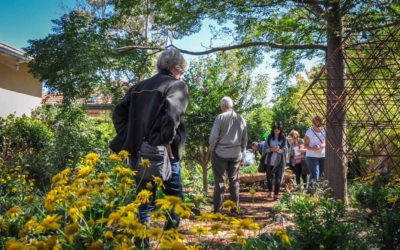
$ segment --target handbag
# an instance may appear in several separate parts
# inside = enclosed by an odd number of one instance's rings
[[[261,173],[265,173],[267,172],[266,169],[265,159],[267,155],[268,154],[265,154],[261,157],[260,162],[258,168],[258,172]]]
[[[138,150],[137,159],[138,161],[136,165],[137,167],[137,174],[138,178],[147,181],[152,181],[156,177],[160,177],[164,181],[168,181],[171,177],[171,162],[166,147],[162,145],[158,146],[152,146],[145,140],[141,145],[139,152]]]

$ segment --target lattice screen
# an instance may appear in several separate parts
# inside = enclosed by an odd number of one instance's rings
[[[343,44],[345,59],[345,90],[343,96],[336,96],[337,103],[345,101],[346,112],[345,125],[346,136],[344,149],[334,149],[337,151],[344,150],[345,156],[349,162],[351,171],[373,171],[377,168],[400,172],[400,24],[396,24],[366,32],[348,34]],[[300,101],[307,115],[311,117],[317,115],[324,117],[329,113],[336,112],[333,108],[327,110],[327,101],[326,97],[327,85],[327,78],[325,66],[319,73]]]

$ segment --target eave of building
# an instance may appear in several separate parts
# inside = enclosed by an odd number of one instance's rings
[[[0,41],[0,53],[13,57],[19,60],[20,63],[26,63],[33,59],[34,58],[25,55],[26,53],[26,52],[22,50],[4,43],[1,43]]]

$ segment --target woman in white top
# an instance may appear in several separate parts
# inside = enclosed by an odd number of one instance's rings
[[[320,116],[315,116],[312,121],[313,127],[307,130],[304,139],[304,147],[307,151],[306,152],[306,161],[309,169],[310,175],[310,180],[319,180],[324,171],[325,148],[326,144],[326,132],[322,125],[322,120]]]

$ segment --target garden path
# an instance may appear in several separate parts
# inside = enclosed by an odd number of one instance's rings
[[[272,211],[272,209],[275,203],[272,199],[267,198],[267,193],[264,191],[258,190],[253,197],[247,188],[241,188],[240,197],[240,213],[238,218],[252,218],[257,223],[261,224],[261,230],[258,232],[247,232],[248,236],[254,236],[261,233],[269,231],[279,226],[279,223],[275,221]],[[229,245],[233,242],[232,238],[233,234],[228,225],[225,224],[227,231],[219,232],[215,237],[211,234],[199,237],[190,231],[191,228],[202,225],[207,225],[207,223],[197,221],[193,219],[188,220],[183,220],[180,227],[185,234],[186,243],[203,242],[202,246],[209,244],[208,249],[216,249],[214,248],[223,249],[226,245],[226,249],[230,249]],[[205,212],[212,212],[212,205],[210,200],[207,205],[201,210]],[[212,189],[208,196],[212,198]],[[225,198],[229,198],[229,194],[226,194]]]

